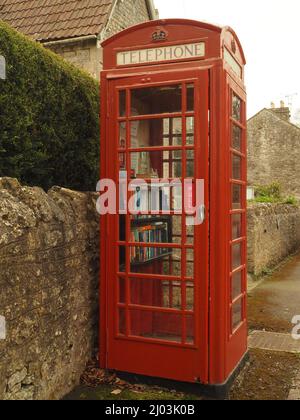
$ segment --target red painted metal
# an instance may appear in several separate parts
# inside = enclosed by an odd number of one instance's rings
[[[187,243],[186,214],[181,219],[182,236],[177,235],[176,244],[152,242],[150,248],[181,251],[181,273],[173,275],[173,262],[169,256],[171,274],[165,275],[159,259],[132,272],[130,246],[148,249],[149,243],[131,241],[131,218],[125,215],[125,240],[120,238],[118,215],[101,216],[100,364],[104,368],[181,381],[209,384],[222,384],[227,380],[247,351],[246,276],[246,96],[244,82],[245,59],[240,42],[233,30],[194,21],[171,19],[145,23],[126,30],[104,42],[104,70],[101,76],[101,178],[112,178],[118,183],[119,162],[126,162],[127,170],[131,169],[131,153],[182,151],[182,179],[187,175],[188,166],[187,153],[194,149],[195,168],[194,179],[205,179],[205,201],[207,216],[205,223],[195,228],[193,245]],[[131,149],[131,121],[154,120],[160,118],[182,118],[182,146],[150,146]],[[117,52],[177,45],[205,41],[205,56],[202,58],[118,67],[116,59]],[[130,115],[132,89],[182,85],[182,112],[145,115]],[[180,287],[181,308],[163,307],[163,287],[169,283],[169,303],[174,300],[174,287]],[[194,145],[187,144],[186,118],[195,116],[195,136]],[[190,83],[195,85],[195,112],[187,110],[187,87]],[[126,91],[126,115],[119,115],[119,91]],[[167,33],[167,41],[153,42],[152,36],[159,26]],[[188,275],[187,254],[194,249],[194,276]],[[119,145],[119,123],[126,125],[126,147]],[[232,138],[233,127],[237,127],[241,136],[241,147],[237,150]],[[188,309],[187,290],[194,284],[194,309]],[[240,118],[232,112],[234,94],[242,104]],[[240,278],[242,283],[237,295],[232,296],[233,278]],[[160,168],[163,161],[156,155],[150,159],[153,167]],[[125,265],[120,267],[119,246],[125,250]],[[165,338],[167,333],[178,334],[178,341],[173,342]],[[235,221],[234,215],[241,216],[241,225]],[[233,172],[233,167],[238,161],[240,165]],[[152,330],[158,332],[157,336],[151,337]],[[119,153],[124,153],[125,160],[119,158]],[[121,277],[124,290],[118,284]],[[239,173],[239,180],[233,177]]]

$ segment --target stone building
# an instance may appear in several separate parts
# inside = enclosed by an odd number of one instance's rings
[[[7,22],[14,28],[61,55],[68,61],[87,71],[94,77],[98,79],[102,66],[102,55],[101,42],[105,39],[126,28],[142,22],[158,18],[158,13],[153,4],[153,0],[46,0],[42,2],[29,0],[0,0],[0,19]]]
[[[260,185],[264,185],[276,182],[280,184],[285,195],[294,195],[300,199],[300,128],[290,122],[290,110],[281,102],[280,108],[276,108],[273,103],[271,109],[263,109],[248,121],[248,182],[250,186]]]

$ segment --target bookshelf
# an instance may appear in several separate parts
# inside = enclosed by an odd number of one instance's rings
[[[141,247],[132,245],[129,250],[131,269],[138,267],[139,271],[143,265],[148,266],[156,261],[160,261],[167,257],[172,255],[172,250],[165,248],[158,248],[152,245],[157,244],[170,243],[172,236],[172,216],[159,216],[155,217],[151,216],[135,216],[131,221],[131,226],[130,243],[142,243],[146,244],[149,243],[149,247]],[[125,257],[124,252],[120,254],[120,265],[123,269],[125,266]]]

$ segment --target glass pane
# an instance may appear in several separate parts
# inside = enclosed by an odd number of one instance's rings
[[[232,115],[235,120],[240,121],[241,121],[241,108],[242,102],[240,98],[235,95],[233,95],[232,106]]]
[[[232,240],[235,240],[240,238],[243,236],[242,229],[242,216],[241,214],[237,214],[232,216]]]
[[[181,155],[181,150],[175,150],[177,151],[173,151],[171,157],[173,160],[177,160],[181,159],[182,153]]]
[[[232,161],[232,178],[236,180],[241,180],[242,178],[242,159],[240,156],[234,155],[233,154]]]
[[[169,141],[169,145],[172,146],[176,147],[177,146],[182,146],[182,136],[174,136],[170,139],[165,138],[164,141],[165,142]]]
[[[119,309],[119,317],[118,321],[119,327],[119,334],[126,335],[126,314],[125,309]]]
[[[170,127],[170,123],[171,119],[169,118],[164,118],[163,121],[163,134],[165,135],[169,135],[172,131]]]
[[[180,118],[172,118],[174,119],[170,119],[170,125],[171,129],[169,134],[177,135],[177,136],[182,134],[182,119]]]
[[[233,149],[234,149],[241,152],[242,150],[242,129],[239,127],[235,125],[233,125],[232,138],[232,145]]]
[[[124,153],[119,153],[119,170],[122,171],[126,171],[126,154]]]
[[[232,270],[234,270],[242,266],[242,243],[237,244],[233,245],[232,246]]]
[[[179,186],[179,183],[178,186],[172,187],[169,190],[169,196],[170,194],[169,200],[171,204],[171,210],[174,211],[178,212],[182,210],[182,199],[183,201],[182,192],[182,185]]]
[[[195,169],[194,154],[194,150],[188,150],[187,153],[187,172],[186,176],[190,178],[190,177],[194,177],[195,173]]]
[[[120,91],[119,96],[119,116],[124,117],[126,114],[126,91],[124,90],[125,91]]]
[[[182,173],[182,150],[168,152],[170,151],[136,152],[131,153],[131,167],[132,177],[140,179],[147,178],[157,179],[176,178],[181,177]]]
[[[126,216],[124,215],[120,215],[119,218],[119,240],[121,241],[125,241],[126,239],[126,230],[125,226]]]
[[[242,312],[242,299],[241,299],[233,305],[232,310],[232,323],[233,331],[240,325],[243,319]]]
[[[187,274],[186,272],[187,277],[189,277],[193,278],[194,276],[194,250],[192,249],[188,249],[187,252]]]
[[[129,203],[129,208],[132,214],[145,213],[154,214],[154,215],[161,211],[163,211],[168,214],[170,210],[181,214],[182,206],[182,183],[179,181],[168,181],[157,179],[157,182],[154,178],[151,182],[145,183],[140,183],[135,186],[132,183],[130,187],[131,193]]]
[[[130,288],[131,304],[153,307],[160,308],[168,308],[180,310],[182,309],[181,300],[181,283],[147,279],[136,279],[132,278],[130,281]]]
[[[119,272],[121,273],[125,273],[126,269],[126,247],[124,246],[120,246],[119,249]]]
[[[171,242],[172,243],[177,244],[181,244],[182,242],[182,217],[180,216],[172,216],[171,227],[172,225]]]
[[[186,344],[191,344],[191,345],[195,343],[195,335],[194,316],[192,315],[188,315],[190,316],[186,316],[185,320],[186,324],[186,331],[187,335],[186,340]]]
[[[166,119],[157,119],[136,121],[130,123],[131,131],[131,148],[136,149],[154,147],[182,146],[182,118],[168,118]]]
[[[239,272],[232,275],[232,300],[233,301],[239,296],[242,294],[242,271]]]
[[[172,167],[172,177],[169,173],[169,178],[173,177],[178,178],[182,177],[182,161],[177,159],[175,162],[173,160]]]
[[[194,309],[194,283],[190,282],[187,282],[186,285],[186,309],[190,311],[193,311]]]
[[[126,302],[126,282],[125,278],[119,278],[119,292],[118,299],[120,304],[125,304]]]
[[[186,244],[189,245],[193,245],[194,243],[194,234],[195,228],[192,224],[191,226],[187,226],[187,240]]]
[[[175,309],[180,310],[182,310],[182,292],[181,283],[179,282],[163,282],[162,290],[163,292],[163,307]]]
[[[132,336],[141,337],[150,339],[168,341],[176,343],[182,343],[182,318],[180,314],[152,312],[137,310],[130,310],[130,320],[131,330],[130,332]]]
[[[192,84],[187,86],[187,112],[194,111],[194,94],[195,90],[194,89],[194,85]]]
[[[182,89],[181,85],[173,85],[175,86],[155,87],[136,89],[131,91],[131,116],[143,115],[147,115],[168,113],[181,112],[182,110]]]
[[[118,199],[119,203],[118,203],[120,211],[122,212],[126,212],[127,208],[127,192],[128,188],[127,181],[127,173],[126,168],[121,170],[120,169],[119,176],[120,182],[118,186]],[[121,226],[121,222],[122,224],[124,220],[125,221],[124,215],[120,215],[120,240],[124,240],[125,236],[124,234],[122,239],[123,226]],[[126,162],[126,155],[124,158]],[[121,159],[120,162],[122,162]]]
[[[134,242],[143,243],[171,243],[170,232],[170,227],[171,220],[165,220],[161,218],[157,217],[157,219],[153,217],[154,218],[137,218],[132,220],[131,227],[131,236],[130,241],[134,243]]]
[[[186,124],[187,134],[194,134],[194,117],[187,117],[186,120]]]
[[[128,202],[128,207],[131,214],[136,215],[141,213],[146,214],[157,214],[161,211],[168,215],[172,211],[181,214],[182,204],[182,182],[168,182],[159,180],[155,183],[154,179],[151,183],[141,183],[135,185],[131,184],[130,189],[130,196]]]
[[[137,229],[144,227],[150,226],[154,229],[165,229],[165,238],[161,238],[164,240],[164,243],[175,244],[182,244],[183,233],[182,228],[182,216],[163,216],[151,215],[147,216],[143,215],[138,215],[136,216],[131,216],[131,242],[136,242],[139,237]],[[194,226],[185,226],[184,224],[184,229],[186,229],[187,239],[187,245],[194,245]],[[122,236],[122,240],[125,240],[125,217],[124,219],[124,232]],[[152,232],[152,235],[150,235],[150,239],[156,236]]]
[[[178,249],[165,248],[147,247],[131,247],[130,250],[131,272],[134,273],[146,273],[158,275],[164,275],[181,276],[181,251]],[[159,232],[157,235],[159,236]]]
[[[119,124],[119,146],[121,149],[125,149],[126,147],[126,122],[123,122]]]
[[[187,137],[186,141],[187,145],[193,145],[194,143],[194,117],[187,117],[186,122],[186,128],[187,134],[186,132]]]
[[[164,241],[164,243],[175,244],[181,244],[182,232],[182,220],[181,216],[165,216],[151,215],[147,216],[143,215],[136,216],[131,216],[131,233],[133,242],[136,242],[139,237],[135,231],[137,229],[144,227],[150,226],[156,229],[164,229],[166,232]],[[152,237],[156,236],[152,234]]]
[[[238,209],[242,209],[242,187],[241,185],[233,184],[232,189],[232,208],[233,210]]]

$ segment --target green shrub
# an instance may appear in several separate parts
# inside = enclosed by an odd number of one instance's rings
[[[53,185],[57,185],[80,190],[94,190],[99,174],[99,88],[98,83],[82,71],[78,70],[50,51],[13,30],[6,23],[0,22],[0,54],[6,57],[7,65],[7,81],[0,80],[0,176],[16,177],[22,182],[29,185],[37,185],[47,189]]]

